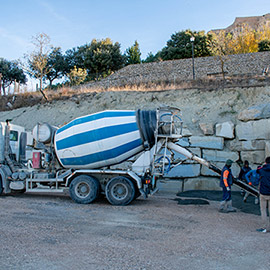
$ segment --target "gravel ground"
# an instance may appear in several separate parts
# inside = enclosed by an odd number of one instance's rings
[[[70,198],[65,196],[34,195],[24,194],[0,197],[1,218],[0,223],[1,236],[0,245],[0,269],[18,269],[22,270],[41,269],[54,269],[123,270],[129,270],[190,269],[194,270],[199,269],[215,270],[220,269],[270,269],[269,245],[270,233],[266,234],[256,232],[256,228],[260,228],[260,219],[258,215],[245,213],[239,210],[235,213],[223,214],[217,211],[219,202],[207,199],[203,195],[201,201],[207,200],[208,204],[198,204],[193,196],[193,204],[178,204],[179,199],[188,201],[188,197],[180,197],[170,193],[159,193],[146,200],[138,199],[128,206],[122,207],[111,206],[104,198],[90,205],[80,205],[72,202]],[[248,204],[254,203],[251,197]]]

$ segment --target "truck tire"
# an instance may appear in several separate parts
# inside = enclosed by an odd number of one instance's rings
[[[133,201],[135,197],[135,188],[133,182],[129,179],[125,177],[121,176],[118,176],[111,179],[106,186],[106,187],[105,191],[107,200],[113,205],[127,205]]]
[[[98,181],[96,178],[86,175],[80,175],[76,177],[75,177],[71,183],[69,189],[71,199],[77,203],[84,204],[88,204],[94,201],[98,197],[100,190],[100,186]]]

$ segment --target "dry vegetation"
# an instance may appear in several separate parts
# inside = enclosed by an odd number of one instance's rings
[[[70,88],[66,87],[61,88],[56,91],[50,90],[45,91],[48,101],[45,100],[39,92],[31,92],[15,95],[2,96],[0,100],[0,111],[10,110],[22,107],[27,107],[53,101],[53,100],[82,99],[87,96],[94,97],[96,93],[108,91],[162,91],[178,89],[196,89],[213,91],[213,90],[222,88],[239,87],[249,87],[270,85],[270,76],[253,76],[247,75],[226,77],[224,80],[220,75],[214,77],[210,77],[194,80],[177,80],[173,82],[165,81],[153,83],[153,82],[130,85],[123,85],[116,87],[105,88],[93,86],[92,87],[81,85],[83,86]]]

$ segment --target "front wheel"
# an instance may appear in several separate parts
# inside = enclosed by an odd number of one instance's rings
[[[122,176],[118,176],[111,179],[106,186],[106,190],[105,191],[107,200],[113,205],[127,205],[132,202],[132,201],[135,197],[135,188],[133,183],[131,180],[127,178]]]
[[[73,181],[71,183],[69,189],[71,199],[77,203],[84,204],[88,204],[94,201],[98,197],[99,193],[99,183],[97,179],[93,177],[86,175],[80,175],[76,177],[75,177]]]

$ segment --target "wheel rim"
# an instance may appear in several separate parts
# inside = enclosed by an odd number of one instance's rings
[[[89,185],[85,182],[80,182],[82,183],[77,184],[75,188],[75,193],[77,197],[81,198],[85,198],[89,195],[90,191],[90,189]]]
[[[127,186],[121,183],[118,183],[114,185],[111,190],[112,190],[111,194],[113,198],[117,200],[121,200],[125,199],[128,195],[128,190]]]

